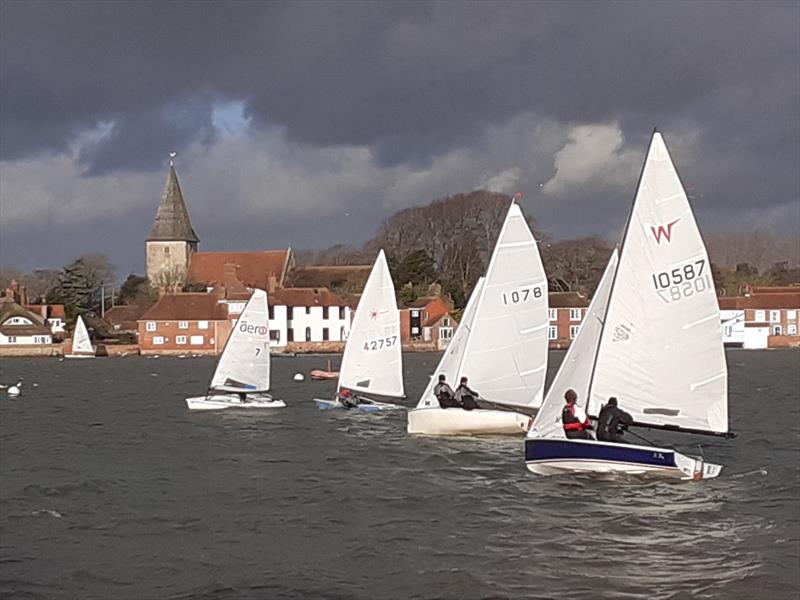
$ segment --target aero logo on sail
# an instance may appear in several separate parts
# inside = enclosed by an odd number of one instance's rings
[[[671,240],[672,227],[681,219],[679,218],[667,224],[666,226],[662,225],[654,226],[650,226],[650,228],[654,238],[658,244],[660,244],[662,237],[669,243]]]
[[[243,321],[238,325],[240,332],[261,335],[267,335],[269,331],[267,326],[260,325],[256,325]]]

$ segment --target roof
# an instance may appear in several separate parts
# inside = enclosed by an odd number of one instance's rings
[[[441,296],[421,296],[416,299],[407,306],[413,308],[422,308],[427,307],[431,303],[437,301],[447,307],[452,307],[451,302],[447,299]]]
[[[443,313],[439,314],[435,314],[431,316],[421,324],[425,327],[432,327],[437,324],[440,320],[446,316],[450,316],[449,313]],[[451,324],[455,323],[454,318],[453,320],[451,316]]]
[[[778,294],[791,293],[800,293],[800,284],[792,284],[794,285],[782,286],[756,286],[749,289],[750,295]]]
[[[758,295],[731,297],[723,297],[719,298],[719,303],[720,309],[726,310],[745,309],[761,309],[765,310],[770,309],[795,309],[800,310],[800,290],[792,293],[771,293]]]
[[[293,268],[287,277],[286,284],[295,287],[313,287],[346,288],[350,290],[363,290],[372,269],[372,265],[322,265],[320,266],[305,266]]]
[[[145,311],[146,307],[133,304],[131,305],[117,305],[105,311],[105,320],[115,325],[118,325],[127,322],[129,323],[137,321]]]
[[[9,298],[4,297],[0,303],[0,330],[6,335],[17,335],[21,336],[36,335],[51,335],[50,329],[44,325],[44,320],[40,315],[26,309]],[[33,325],[3,325],[9,319],[17,316],[25,318],[31,321]]]
[[[66,319],[64,304],[29,304],[24,306],[24,308],[37,314],[41,314],[42,305],[45,307],[46,314],[48,319],[57,318],[64,320]]]
[[[326,288],[278,288],[269,295],[269,304],[274,305],[297,306],[333,306],[340,307],[349,306],[346,301]]]
[[[182,293],[178,294],[168,294],[161,296],[157,302],[139,317],[138,321],[197,320],[226,320],[228,316],[226,307],[218,302],[219,297],[215,294],[203,293]]]
[[[587,308],[589,303],[587,298],[578,292],[550,292],[548,296],[549,306],[551,308]]]
[[[192,254],[187,281],[210,285],[217,283],[222,283],[225,279],[225,265],[235,265],[235,277],[247,287],[264,289],[268,289],[270,276],[276,277],[276,285],[283,285],[286,272],[291,256],[291,249],[253,252],[198,252]]]
[[[174,166],[171,162],[165,188],[155,219],[153,227],[147,241],[179,241],[200,242],[191,225],[188,213],[177,177]]]

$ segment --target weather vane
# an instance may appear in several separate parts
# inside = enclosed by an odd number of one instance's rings
[[[177,155],[177,152],[173,151],[172,150],[169,154],[170,158],[170,166],[174,166],[174,159]]]

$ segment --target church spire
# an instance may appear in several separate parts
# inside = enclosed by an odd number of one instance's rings
[[[174,164],[175,153],[171,151],[169,171],[165,188],[152,229],[147,241],[184,241],[191,242],[196,244],[199,240],[192,227],[178,180]]]

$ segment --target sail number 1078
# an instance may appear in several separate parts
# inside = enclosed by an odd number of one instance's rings
[[[541,299],[544,293],[542,285],[530,285],[520,287],[510,292],[503,292],[501,295],[501,300],[505,306],[525,303],[536,299]]]

